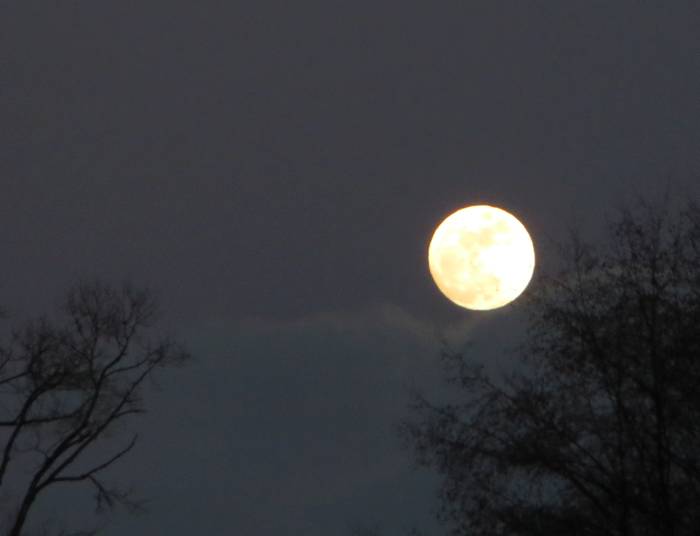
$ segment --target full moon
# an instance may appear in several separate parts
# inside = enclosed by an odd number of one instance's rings
[[[433,235],[428,250],[429,269],[436,284],[444,295],[459,306],[475,310],[487,310],[502,307],[517,298],[526,288],[533,274],[535,262],[534,247],[529,234],[521,222],[509,213],[499,208],[486,205],[475,205],[458,210],[449,216],[438,226]]]

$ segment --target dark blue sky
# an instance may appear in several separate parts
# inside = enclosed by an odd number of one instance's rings
[[[189,2],[161,0],[136,2],[0,2],[0,244],[0,301],[18,316],[50,307],[75,277],[98,275],[114,281],[127,277],[159,290],[168,328],[187,342],[198,359],[189,368],[169,373],[141,424],[142,444],[113,474],[152,499],[150,513],[138,518],[116,515],[104,534],[345,535],[350,522],[380,522],[392,531],[416,523],[428,527],[436,479],[412,469],[410,455],[400,450],[394,427],[406,413],[408,384],[437,390],[436,330],[448,330],[455,341],[473,340],[482,360],[497,359],[501,345],[517,336],[518,303],[493,314],[460,311],[437,293],[427,271],[426,246],[434,225],[455,208],[483,202],[501,206],[519,216],[532,232],[540,260],[546,262],[546,241],[562,238],[573,223],[595,235],[605,212],[636,193],[659,197],[668,184],[682,195],[696,195],[700,166],[700,10],[694,0],[661,3],[525,1],[441,2]],[[88,520],[69,494],[48,495],[41,507],[47,514]]]

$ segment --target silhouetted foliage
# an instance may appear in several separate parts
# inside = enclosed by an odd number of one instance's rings
[[[150,333],[158,312],[151,293],[126,285],[119,290],[98,282],[79,284],[68,293],[60,319],[39,318],[14,331],[11,339],[0,351],[0,490],[14,465],[19,467],[12,478],[22,478],[18,500],[8,512],[8,536],[19,536],[23,533],[29,514],[37,499],[47,489],[66,484],[89,485],[93,490],[97,508],[110,508],[119,503],[133,506],[128,492],[111,486],[103,480],[102,473],[132,450],[138,440],[135,434],[124,440],[119,437],[123,422],[145,411],[142,396],[142,386],[158,369],[179,364],[188,359],[188,353],[168,339],[154,339]]]
[[[529,320],[527,339],[517,353],[516,371],[496,378],[463,354],[443,353],[449,381],[457,387],[458,401],[436,404],[416,394],[414,415],[402,428],[420,463],[438,470],[442,476],[440,518],[455,534],[472,536],[615,535],[683,536],[698,533],[700,525],[700,209],[690,202],[675,216],[643,203],[633,210],[621,210],[609,228],[608,243],[595,247],[575,237],[562,250],[563,269],[555,275],[539,275],[524,298]]]

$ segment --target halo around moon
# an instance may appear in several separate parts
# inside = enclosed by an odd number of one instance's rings
[[[458,210],[442,221],[433,234],[428,251],[429,268],[436,285],[446,297],[458,305],[469,309],[486,310],[502,307],[517,298],[529,284],[534,270],[535,258],[533,243],[527,230],[519,220],[505,210],[487,205],[475,205]]]

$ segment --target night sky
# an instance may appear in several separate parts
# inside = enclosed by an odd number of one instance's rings
[[[468,204],[489,203],[511,210],[530,229],[541,262],[547,264],[548,241],[564,239],[573,224],[596,237],[606,213],[638,193],[656,199],[668,188],[683,196],[697,196],[700,171],[700,9],[695,2],[510,1],[409,2],[22,1],[0,0],[0,301],[15,319],[50,309],[76,278],[96,276],[117,283],[126,278],[157,290],[164,314],[162,327],[187,344],[197,359],[184,369],[168,371],[149,399],[150,413],[139,421],[140,446],[109,473],[150,500],[149,512],[136,518],[119,512],[108,518],[103,535],[347,535],[349,525],[380,523],[391,535],[413,525],[431,529],[437,477],[414,467],[411,452],[402,449],[395,427],[408,414],[409,386],[440,394],[437,334],[444,333],[457,345],[470,340],[480,359],[491,361],[520,331],[518,302],[489,314],[461,310],[439,294],[428,273],[426,250],[433,229],[445,215]],[[90,504],[77,487],[48,493],[34,514],[90,524]]]

